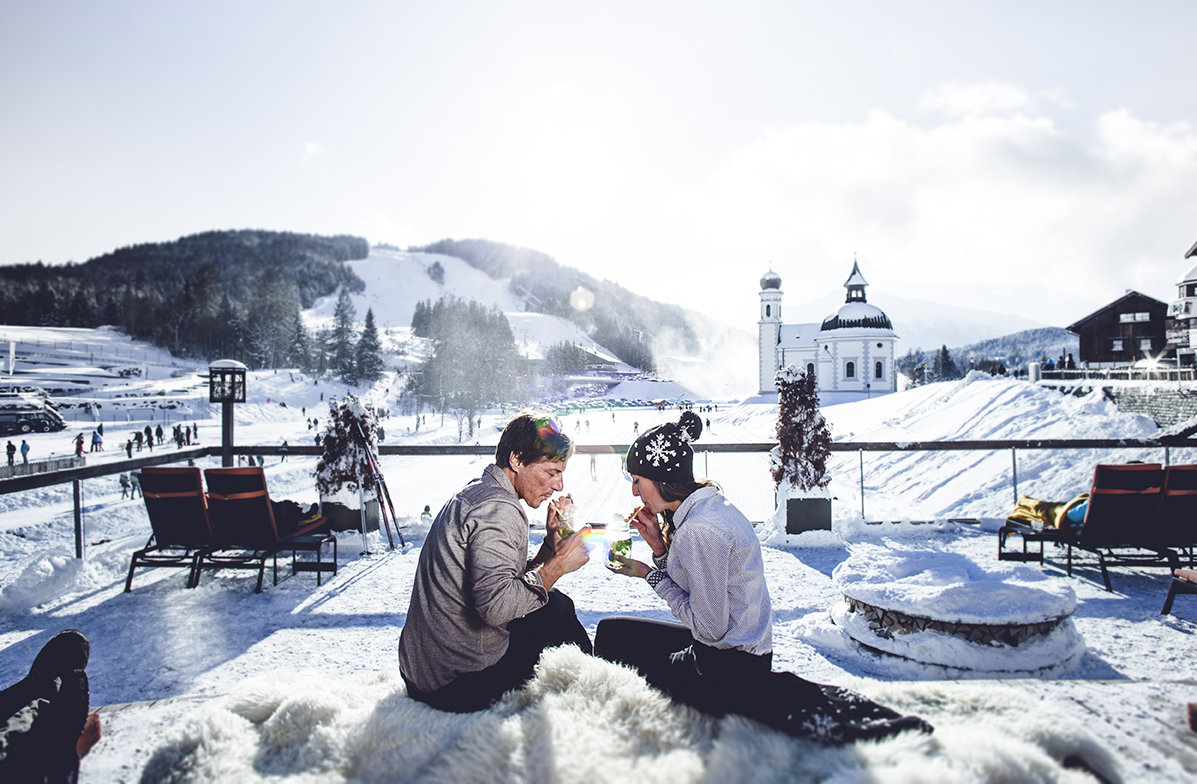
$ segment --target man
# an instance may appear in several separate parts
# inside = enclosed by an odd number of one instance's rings
[[[12,782],[77,782],[80,760],[101,739],[100,715],[90,712],[88,678],[85,669],[89,656],[89,643],[83,634],[75,630],[66,630],[54,636],[37,655],[26,678],[0,691],[0,780]]]
[[[24,465],[28,465],[28,455],[31,448],[23,438],[20,451]]]
[[[534,559],[528,560],[528,520],[519,500],[534,509],[563,489],[563,472],[574,447],[555,421],[524,413],[510,422],[501,435],[494,463],[456,495],[440,511],[431,526],[420,555],[406,621],[399,642],[400,669],[410,696],[442,711],[467,712],[481,710],[531,678],[542,649],[573,642],[590,654],[592,642],[574,613],[572,600],[552,587],[561,576],[580,568],[589,560],[582,538],[590,530],[587,526],[561,539],[557,507],[568,502],[560,498],[548,505],[545,540]]]
[[[17,449],[11,440],[9,440],[6,447],[8,463],[9,467],[14,465],[14,459]]]

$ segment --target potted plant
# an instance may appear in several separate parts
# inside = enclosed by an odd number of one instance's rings
[[[771,471],[776,487],[777,508],[774,519],[779,528],[783,519],[786,534],[795,534],[810,530],[831,530],[831,496],[827,486],[831,480],[826,467],[830,454],[831,436],[825,420],[821,414],[814,376],[791,365],[778,371],[775,379],[779,393],[777,433],[779,444],[771,452]]]
[[[322,459],[317,464],[316,481],[321,501],[321,512],[328,517],[332,530],[356,530],[362,526],[362,509],[364,504],[367,530],[377,530],[379,526],[379,507],[377,482],[363,449],[368,449],[377,455],[377,417],[372,408],[353,395],[346,395],[344,399],[330,401],[328,414],[320,443],[323,449]]]

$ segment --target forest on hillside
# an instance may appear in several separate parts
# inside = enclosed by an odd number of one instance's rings
[[[352,236],[323,237],[314,235],[256,230],[205,232],[170,242],[137,244],[76,264],[49,267],[41,262],[0,267],[0,322],[15,325],[85,327],[113,325],[132,337],[160,345],[179,356],[237,359],[255,367],[278,363],[302,364],[293,356],[295,343],[303,341],[299,311],[342,288],[359,293],[365,285],[343,262],[368,256],[368,241]]]
[[[1046,327],[1022,331],[1008,335],[950,349],[946,345],[935,351],[911,350],[896,361],[897,369],[911,380],[912,385],[962,378],[971,369],[1000,374],[1024,370],[1029,362],[1060,358],[1078,351],[1079,337],[1059,327]]]
[[[615,282],[596,279],[585,273],[562,265],[550,256],[541,252],[481,239],[454,240],[447,239],[424,246],[408,248],[412,252],[436,253],[460,258],[495,279],[509,278],[512,291],[525,300],[527,309],[564,318],[576,324],[593,339],[630,365],[647,370],[655,369],[651,346],[655,337],[670,332],[685,348],[695,352],[699,350],[698,340],[681,307],[663,304],[632,292]],[[570,304],[570,296],[579,286],[594,293],[594,306],[585,310],[577,310]]]

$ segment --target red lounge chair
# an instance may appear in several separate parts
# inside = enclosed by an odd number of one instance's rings
[[[148,515],[153,532],[145,547],[133,553],[125,590],[130,593],[135,569],[140,566],[188,568],[187,588],[194,587],[198,581],[198,564],[202,555],[216,544],[204,494],[200,469],[193,467],[145,467],[140,474],[140,482]]]
[[[1067,574],[1072,575],[1073,548],[1096,554],[1106,590],[1112,590],[1108,566],[1167,566],[1169,553],[1158,523],[1165,472],[1159,464],[1138,464],[1112,465],[1100,464],[1095,467],[1085,519],[1079,532],[1067,529],[1038,529],[1021,527],[1011,522],[999,530],[999,560],[1043,560],[1043,542],[1053,542],[1067,548]],[[1023,538],[1023,552],[1005,550],[1006,539],[1016,534]],[[1027,552],[1026,542],[1039,542],[1040,553]]]
[[[216,546],[201,555],[196,570],[196,584],[201,568],[258,568],[258,580],[255,592],[260,594],[267,558],[274,558],[274,582],[277,586],[277,552],[291,550],[295,571],[317,571],[318,583],[323,571],[336,572],[336,538],[328,533],[316,533],[328,521],[324,516],[309,522],[287,535],[280,535],[272,510],[263,467],[207,469],[204,474],[207,483],[209,508]],[[296,564],[294,553],[298,550],[314,550],[317,554],[316,564]],[[332,543],[333,562],[323,562],[321,554],[322,546]]]

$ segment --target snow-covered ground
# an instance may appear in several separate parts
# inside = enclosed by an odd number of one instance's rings
[[[122,593],[130,553],[150,534],[144,503],[121,498],[116,476],[84,482],[87,558],[74,560],[70,485],[0,496],[0,684],[22,677],[38,648],[58,629],[79,628],[93,641],[90,673],[93,705],[144,703],[106,714],[105,737],[83,764],[82,781],[134,781],[181,717],[212,696],[230,694],[251,675],[313,670],[327,676],[352,676],[397,669],[396,646],[424,533],[415,520],[426,503],[435,510],[489,462],[484,457],[387,457],[381,463],[412,546],[391,552],[376,535],[364,557],[359,534],[341,534],[339,573],[317,588],[313,576],[280,569],[280,583],[255,596],[250,572],[205,573],[197,590],[185,590],[180,569],[141,569],[129,594]],[[865,453],[863,515],[859,456],[840,452],[832,462],[835,534],[766,535],[765,562],[773,604],[775,668],[876,693],[893,682],[967,678],[967,672],[890,657],[861,647],[832,622],[832,611],[844,601],[832,573],[851,556],[872,551],[928,553],[931,565],[953,565],[961,557],[995,567],[995,525],[1014,504],[1010,452]],[[1074,627],[1086,646],[1073,664],[1039,674],[1051,685],[1038,698],[1076,712],[1079,701],[1105,718],[1089,730],[1132,760],[1123,776],[1131,781],[1174,781],[1195,774],[1152,749],[1170,737],[1161,727],[1178,719],[1125,703],[1127,691],[1104,683],[1137,684],[1181,715],[1185,701],[1197,700],[1192,642],[1197,626],[1197,602],[1179,598],[1171,616],[1159,616],[1168,583],[1162,570],[1116,569],[1113,594],[1105,592],[1091,560],[1070,580],[1049,565],[1052,603],[1075,591]],[[941,439],[1145,437],[1156,431],[1149,419],[1121,413],[1098,396],[1074,398],[1024,383],[975,377],[824,410],[837,440],[905,442]],[[386,381],[359,391],[284,370],[249,374],[249,402],[236,408],[236,441],[243,444],[311,444],[307,418],[326,414],[321,399],[351,391],[393,411],[396,392]],[[1162,450],[1019,451],[1019,493],[1059,500],[1085,490],[1095,462],[1163,461]],[[601,617],[619,613],[668,618],[666,607],[643,583],[608,573],[594,557],[589,565],[560,581],[591,633]],[[599,454],[592,474],[588,455],[574,457],[564,480],[585,518],[600,523],[632,510],[634,501],[615,454]],[[765,521],[774,511],[773,489],[764,453],[699,456],[695,471],[715,479],[752,521]],[[562,414],[565,430],[581,444],[619,444],[677,414],[648,408],[591,408]],[[770,441],[776,409],[766,404],[719,404],[700,443]],[[315,502],[314,457],[266,462],[272,496]],[[428,412],[417,433],[411,416],[385,419],[386,444],[457,443],[457,423]],[[35,457],[68,452],[73,430],[28,436]],[[197,402],[184,420],[198,423],[204,444],[219,438],[219,419]],[[121,428],[106,423],[108,449],[88,462],[120,459]],[[475,440],[495,444],[505,417],[491,412]],[[1173,450],[1172,462],[1197,462],[1197,455]],[[637,539],[633,555],[647,559],[647,548]],[[956,517],[979,518],[980,525],[948,522]],[[1029,616],[1042,608],[1026,600]],[[1131,741],[1119,731],[1133,726]]]

